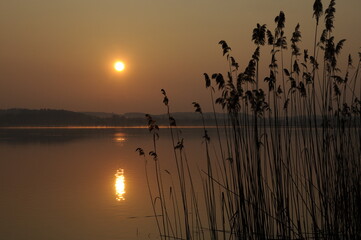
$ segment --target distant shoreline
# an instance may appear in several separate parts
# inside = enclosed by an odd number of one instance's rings
[[[12,126],[6,127],[0,126],[0,129],[146,129],[149,127],[145,126]],[[176,126],[176,128],[195,129],[203,128],[203,126]],[[159,128],[162,129],[169,128],[169,126],[164,125],[160,125]],[[208,128],[216,128],[216,126],[205,126]]]
[[[0,110],[0,128],[5,128],[9,129],[14,128],[64,128],[62,129],[71,128],[97,129],[118,128],[147,128],[147,120],[144,113],[126,113],[121,115],[109,113],[74,112],[65,110],[42,109],[38,110],[22,109],[8,109],[4,110]],[[207,128],[216,128],[217,124],[221,128],[227,125],[229,115],[222,113],[218,113],[208,112],[200,114],[196,112],[175,112],[170,115],[175,119],[178,128],[202,128],[204,122]],[[304,116],[293,116],[286,119],[280,116],[277,120],[277,127],[285,126],[287,121],[287,127],[310,127],[310,119]],[[157,125],[164,128],[169,126],[169,118],[168,114],[162,114],[160,115],[152,115],[153,120],[155,120]],[[248,118],[247,125],[248,127],[253,125],[253,116],[247,116],[247,114],[239,113],[239,126],[243,126],[242,119]],[[321,127],[322,123],[322,118],[316,115],[316,119],[312,119],[311,127]],[[361,119],[353,118],[349,127],[359,127],[357,124]],[[260,123],[259,127],[271,127],[272,120],[264,125]],[[259,119],[269,119],[267,117]],[[217,121],[214,119],[216,114]]]

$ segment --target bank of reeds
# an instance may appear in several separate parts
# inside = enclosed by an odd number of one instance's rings
[[[164,101],[170,121],[169,127],[177,172],[170,173],[161,169],[161,159],[157,155],[157,124],[148,114],[148,125],[153,137],[154,149],[149,153],[153,158],[157,190],[150,194],[154,213],[156,217],[161,239],[361,239],[361,97],[360,76],[361,52],[356,63],[349,55],[347,67],[343,72],[339,69],[338,57],[346,40],[337,40],[333,34],[336,0],[332,0],[324,11],[321,0],[316,0],[313,6],[315,22],[314,47],[310,54],[307,50],[301,51],[298,44],[301,40],[301,26],[297,25],[288,43],[284,32],[286,15],[281,11],[275,19],[275,30],[271,31],[264,25],[258,24],[251,35],[256,49],[242,72],[226,41],[219,41],[229,68],[225,78],[221,73],[204,74],[205,84],[210,93],[216,125],[215,136],[211,139],[204,123],[203,142],[206,168],[197,170],[199,175],[190,169],[182,137],[171,114],[168,97],[163,89]],[[265,44],[271,47],[271,61],[268,67],[269,75],[261,80],[259,60]],[[217,119],[215,104],[219,104],[227,118]],[[195,177],[202,177],[202,195],[195,188]],[[195,111],[203,116],[201,106],[194,101]],[[323,31],[319,31],[323,16],[325,24]],[[261,89],[261,81],[265,81],[267,88]],[[290,62],[286,61],[286,54],[290,54]],[[164,177],[173,181],[164,181]]]

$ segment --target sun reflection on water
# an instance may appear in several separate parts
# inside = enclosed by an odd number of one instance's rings
[[[115,180],[115,185],[116,199],[117,201],[121,201],[125,200],[124,196],[126,192],[125,191],[125,184],[124,169],[118,169],[115,175],[116,179]]]
[[[122,144],[127,140],[125,134],[123,133],[115,133],[113,137],[113,142]]]

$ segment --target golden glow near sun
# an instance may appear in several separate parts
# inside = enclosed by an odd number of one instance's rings
[[[124,169],[118,169],[116,174],[115,175],[116,179],[115,180],[115,186],[116,200],[119,201],[125,200],[124,196],[125,192],[125,184]]]
[[[125,68],[125,66],[123,62],[119,61],[118,61],[114,63],[114,69],[119,72],[123,71]]]

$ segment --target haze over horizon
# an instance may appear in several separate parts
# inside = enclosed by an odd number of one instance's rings
[[[209,93],[204,86],[203,72],[210,74],[219,72],[226,75],[227,63],[218,42],[225,39],[232,49],[232,54],[240,64],[240,70],[243,71],[256,47],[251,40],[252,32],[257,23],[264,24],[273,31],[275,27],[274,18],[283,10],[286,16],[286,34],[288,42],[297,23],[300,23],[302,36],[301,49],[312,49],[315,24],[312,8],[314,0],[295,1],[285,0],[246,0],[242,1],[232,0],[225,2],[213,0],[186,1],[142,0],[137,1],[95,0],[55,1],[38,0],[2,1],[0,5],[0,109],[15,108],[23,108],[36,109],[45,108],[87,112],[112,112],[116,113],[137,112],[147,112],[157,114],[165,112],[160,89],[165,89],[170,99],[171,110],[175,112],[193,112],[192,101],[198,101],[205,111],[211,111]],[[335,31],[336,41],[347,39],[339,61],[340,67],[347,65],[347,55],[351,53],[356,63],[361,44],[361,13],[361,1],[357,0],[336,1]],[[268,70],[270,46],[261,47],[262,81]],[[114,71],[113,65],[116,60],[125,62],[125,70],[121,72]],[[322,1],[325,10],[330,1]],[[321,30],[324,24],[322,15],[320,22]]]

